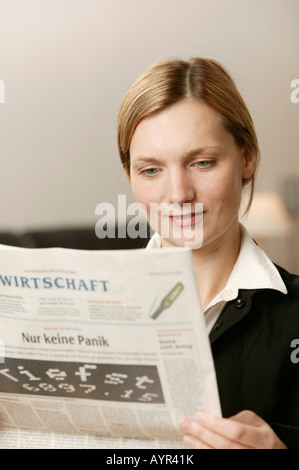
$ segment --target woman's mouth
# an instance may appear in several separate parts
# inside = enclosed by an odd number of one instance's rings
[[[199,212],[195,213],[191,213],[182,215],[173,215],[169,216],[170,223],[171,221],[174,226],[184,227],[194,225],[201,220],[203,216],[203,212]]]

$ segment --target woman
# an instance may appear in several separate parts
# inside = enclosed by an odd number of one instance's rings
[[[147,249],[188,245],[190,233],[203,224],[202,243],[192,246],[199,292],[209,332],[217,377],[223,418],[216,417],[206,412],[200,412],[192,419],[183,419],[180,425],[185,434],[185,443],[191,448],[299,448],[299,417],[298,366],[290,360],[292,340],[299,337],[299,278],[275,266],[251,239],[239,222],[238,215],[244,186],[251,185],[248,209],[252,200],[255,176],[259,160],[259,147],[253,123],[247,108],[230,76],[220,64],[209,59],[195,58],[189,61],[171,60],[152,65],[130,88],[120,108],[118,126],[118,141],[120,156],[137,200],[146,207],[149,219],[152,204],[176,207],[172,212],[162,211],[154,224],[157,231]],[[183,230],[177,235],[177,227]],[[167,224],[167,236],[164,229]]]

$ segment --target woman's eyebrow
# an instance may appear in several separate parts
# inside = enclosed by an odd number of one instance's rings
[[[154,157],[139,156],[131,160],[132,166],[136,166],[142,164],[150,164],[157,163],[157,164],[162,161]]]
[[[224,147],[220,145],[217,145],[213,146],[199,147],[188,151],[183,154],[182,153],[182,158],[187,159],[193,158],[200,155],[205,154],[218,154],[224,150]],[[132,159],[132,165],[134,166],[142,164],[150,164],[157,163],[157,164],[161,162],[161,160],[153,156],[144,156],[140,155]]]
[[[220,145],[217,145],[213,146],[199,147],[186,152],[187,153],[183,154],[183,157],[187,159],[202,155],[203,154],[209,154],[214,155],[223,152],[224,148],[224,147]]]

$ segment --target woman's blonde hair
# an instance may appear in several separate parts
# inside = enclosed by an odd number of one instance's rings
[[[119,111],[117,133],[119,153],[124,168],[129,176],[130,170],[130,146],[133,135],[137,126],[141,120],[154,114],[162,111],[174,104],[185,99],[194,99],[206,104],[215,110],[221,115],[224,127],[234,138],[237,145],[250,151],[255,155],[257,168],[260,156],[259,146],[253,122],[247,107],[232,78],[222,65],[213,60],[204,58],[193,58],[187,61],[176,59],[169,60],[157,63],[148,68],[135,82],[128,91],[124,98]],[[251,181],[251,190],[246,212],[248,212],[253,196],[255,177],[255,171],[251,179],[242,181],[244,185]]]

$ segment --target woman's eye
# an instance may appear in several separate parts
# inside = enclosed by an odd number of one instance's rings
[[[214,162],[215,161],[199,161],[194,164],[196,167],[203,168],[208,168],[212,166],[213,166]]]
[[[158,169],[156,168],[148,168],[150,169],[146,169],[142,171],[141,170],[141,174],[145,176],[146,177],[152,177],[157,175],[158,173]]]

